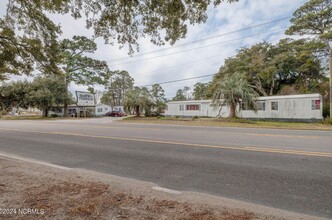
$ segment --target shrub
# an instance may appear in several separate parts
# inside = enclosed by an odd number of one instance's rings
[[[51,118],[55,118],[59,116],[56,114],[51,114],[50,116]]]
[[[194,116],[193,118],[192,116],[192,120],[194,120],[198,119],[198,116]]]
[[[0,115],[7,115],[9,113],[5,110],[1,110],[3,111],[0,111]]]
[[[152,111],[154,112],[150,112],[149,116],[152,117],[159,117],[160,115],[161,114],[156,111]]]
[[[328,102],[326,103],[324,103],[323,108],[323,117],[325,118],[329,117],[330,113],[330,107]]]
[[[326,118],[322,121],[323,124],[328,125],[332,125],[332,119],[328,117]]]

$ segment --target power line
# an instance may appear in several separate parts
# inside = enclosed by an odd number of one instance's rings
[[[267,31],[254,34],[245,36],[243,37],[229,40],[216,43],[202,46],[194,48],[192,48],[184,50],[171,53],[161,55],[147,58],[134,61],[124,63],[109,65],[109,67],[112,66],[116,66],[128,64],[135,63],[139,62],[153,59],[166,56],[172,55],[185,52],[199,49],[208,47],[217,45],[226,43],[243,39],[250,37],[255,36],[262,34],[268,33],[283,29],[284,28],[276,28],[278,29],[274,29]]]
[[[286,16],[288,17],[284,17],[268,21],[268,22],[261,23],[256,25],[250,26],[240,29],[228,32],[213,36],[196,40],[186,43],[175,46],[169,47],[171,48],[166,48],[158,50],[149,51],[141,53],[136,56],[130,57],[125,57],[111,60],[114,61],[119,61],[133,58],[134,57],[141,56],[145,56],[143,55],[159,52],[161,52],[174,49],[196,43],[201,42],[212,39],[217,38],[224,36],[230,35],[236,33],[245,31],[256,28],[264,26],[268,24],[269,24],[285,20],[291,18],[291,16]]]
[[[166,81],[157,83],[149,84],[141,86],[138,87],[145,87],[152,86],[156,84],[163,85],[161,84],[166,84],[178,82],[191,80],[194,79],[203,78],[213,76],[219,74],[217,73],[213,74],[211,74],[198,76],[189,78],[177,79],[179,80]],[[304,51],[309,50],[309,51],[313,49],[310,48],[305,48],[307,49],[302,49],[302,51]],[[209,57],[205,59],[211,58],[212,57]]]
[[[145,74],[147,73],[164,72],[170,70],[168,69],[173,69],[179,66],[183,66],[195,63],[195,64],[200,62],[214,58],[220,57],[223,54],[230,53],[228,52],[233,52],[234,50],[233,49],[229,50],[220,52],[218,55],[211,56],[201,59],[197,59],[193,61],[179,64],[180,65],[176,65],[166,68],[161,69],[163,70],[156,70],[152,71],[144,72]]]
[[[168,81],[157,83],[145,85],[143,86],[138,86],[141,87],[145,87],[152,86],[156,84],[160,84],[159,85],[163,84],[167,84],[177,82],[185,81],[195,79],[208,77],[216,75],[217,74],[211,74],[207,75],[204,75],[195,77],[180,79],[176,80]]]
[[[221,55],[229,52],[233,52],[233,49],[229,50],[224,50],[217,55],[207,57],[202,59],[197,59],[189,62],[178,64],[180,65],[169,66],[166,68],[161,69],[163,70],[156,70],[145,72],[144,71],[145,75],[147,73],[164,72],[170,70],[168,69],[173,69],[180,66],[183,66],[195,63],[195,64],[203,61],[215,58],[219,58]]]

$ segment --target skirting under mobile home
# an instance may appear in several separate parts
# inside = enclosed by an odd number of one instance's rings
[[[294,121],[319,121],[323,119],[322,112],[322,96],[319,94],[307,94],[303,95],[295,95],[277,96],[259,97],[257,101],[258,110],[256,111],[248,109],[245,109],[240,106],[237,107],[237,116],[242,118],[255,119]],[[166,116],[170,116],[191,117],[195,116],[206,117],[228,117],[230,112],[229,106],[216,107],[212,104],[212,100],[192,100],[188,101],[175,101],[167,103],[168,107],[165,113]]]

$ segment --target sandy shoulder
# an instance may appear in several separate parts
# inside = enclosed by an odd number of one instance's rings
[[[319,219],[313,217],[265,207],[199,193],[187,192],[176,194],[155,190],[155,184],[85,170],[64,168],[27,160],[23,158],[16,159],[5,156],[0,156],[0,219],[126,219],[243,219],[247,220],[254,219]]]

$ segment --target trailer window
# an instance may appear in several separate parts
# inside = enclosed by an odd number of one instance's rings
[[[278,108],[278,102],[271,102],[271,110],[276,110],[277,112]]]
[[[183,105],[179,105],[179,110],[182,111],[184,110],[184,106]]]
[[[265,111],[265,102],[258,102],[257,105],[257,110]]]
[[[98,108],[97,111],[98,112],[102,112],[102,108]]]
[[[320,100],[312,100],[312,110],[320,110]]]
[[[199,105],[186,105],[186,109],[187,111],[194,110],[200,110]]]

